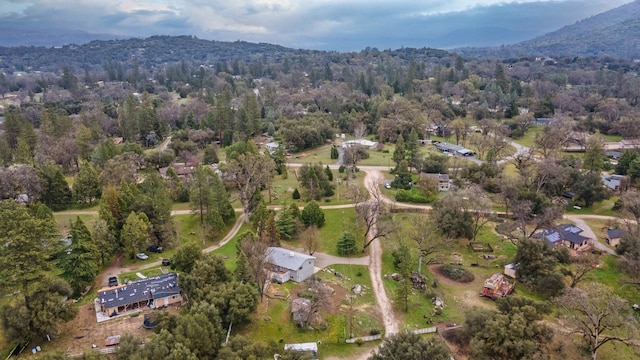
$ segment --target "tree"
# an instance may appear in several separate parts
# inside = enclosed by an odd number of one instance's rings
[[[73,186],[73,198],[76,203],[85,204],[89,204],[100,198],[102,190],[99,179],[99,175],[95,168],[88,162],[84,161],[81,164],[80,170],[75,179]]]
[[[227,163],[221,166],[221,170],[235,186],[238,191],[239,200],[242,204],[246,222],[249,222],[249,217],[253,212],[257,203],[256,200],[260,193],[263,187],[269,188],[274,168],[273,160],[266,156],[258,154],[256,149],[256,152],[248,152],[245,154],[238,155],[237,159],[231,159],[227,158]]]
[[[399,165],[401,161],[405,160],[405,148],[404,139],[402,135],[401,133],[396,140],[395,149],[393,155],[393,160],[396,164],[396,170]]]
[[[309,253],[309,255],[313,255],[319,247],[319,236],[318,227],[315,225],[311,225],[304,230],[300,236],[302,240],[305,251]]]
[[[604,137],[597,133],[589,137],[585,146],[585,154],[583,162],[583,168],[588,171],[593,172],[599,173],[603,168],[605,159],[604,144]]]
[[[54,211],[66,210],[71,203],[71,191],[59,167],[53,164],[49,164],[41,171],[41,175],[43,182],[42,202]]]
[[[581,341],[585,341],[591,354],[591,359],[596,360],[598,350],[605,344],[611,342],[618,342],[628,345],[633,345],[632,340],[637,334],[638,321],[631,312],[631,308],[626,301],[614,293],[612,289],[598,283],[588,283],[581,287],[567,288],[560,297],[556,298],[554,302],[560,309],[562,316],[568,326],[573,329],[573,333],[581,335]]]
[[[305,226],[310,226],[314,225],[319,228],[323,226],[325,222],[325,218],[323,210],[319,206],[315,201],[310,201],[312,202],[307,203],[301,213],[301,219]]]
[[[267,250],[268,246],[261,241],[256,235],[250,232],[246,232],[240,236],[237,246],[237,250],[246,260],[246,264],[254,284],[256,284],[261,300],[264,298],[265,285],[268,280],[267,272],[265,270],[265,265],[269,255]]]
[[[403,312],[407,312],[409,308],[409,299],[412,289],[412,282],[410,278],[411,270],[411,255],[409,247],[406,244],[400,243],[397,249],[393,253],[394,261],[394,265],[401,277],[398,283],[398,286],[396,291],[396,295],[403,308]]]
[[[446,236],[452,238],[464,237],[468,239],[472,239],[474,235],[474,218],[472,214],[469,210],[467,200],[465,200],[462,192],[447,192],[433,207],[439,210],[434,212],[434,221],[437,225],[438,229]]]
[[[549,296],[553,296],[559,293],[564,287],[563,277],[557,267],[561,260],[565,261],[568,257],[566,248],[558,249],[552,247],[543,239],[533,239],[523,238],[518,241],[517,248],[517,252],[513,262],[518,264],[518,276],[520,281],[529,288]]]
[[[196,243],[192,242],[186,242],[178,247],[172,259],[171,268],[181,272],[190,273],[193,267],[202,257],[202,249],[200,245]]]
[[[348,256],[354,254],[356,251],[356,241],[355,237],[352,233],[348,232],[343,232],[340,239],[337,243],[337,251],[340,256]]]
[[[231,280],[231,275],[229,271],[225,266],[224,261],[221,256],[213,253],[205,253],[199,260],[195,262],[193,266],[189,272],[184,274],[181,279],[181,285],[191,300],[195,303],[205,301],[210,302],[212,297],[217,290],[216,287]]]
[[[370,198],[365,200],[359,192],[358,186],[354,186],[353,198],[357,202],[355,206],[356,210],[356,220],[362,222],[365,229],[363,237],[363,252],[370,246],[372,242],[379,238],[383,238],[392,233],[395,229],[392,220],[387,218],[387,209],[382,195],[378,186],[371,183],[368,187]]]
[[[87,286],[92,283],[99,271],[99,250],[94,241],[89,230],[78,216],[71,227],[71,245],[67,250],[60,262],[60,266],[63,271],[62,276],[71,286],[75,294],[79,294],[83,292]]]
[[[586,279],[591,271],[595,270],[598,263],[598,259],[595,255],[591,254],[585,254],[578,257],[572,258],[572,267],[564,271],[565,275],[569,277],[570,282],[569,287],[572,288],[576,287],[578,284]]]
[[[0,248],[0,286],[8,292],[20,291],[26,296],[33,284],[40,282],[51,269],[51,264],[49,260],[57,244],[56,229],[55,222],[50,220],[37,217],[30,213],[26,207],[11,200],[6,201],[0,201],[0,243],[4,244]]]
[[[407,237],[416,242],[418,249],[418,273],[422,275],[422,269],[423,265],[429,265],[439,261],[438,255],[442,250],[447,248],[449,244],[449,239],[441,237],[437,232],[437,227],[434,222],[421,216],[411,216],[410,226],[405,233]]]
[[[297,188],[295,188],[292,194],[292,198],[295,200],[299,200],[300,198],[300,194]]]
[[[100,266],[106,265],[109,257],[113,255],[117,249],[117,245],[115,236],[110,230],[107,222],[102,219],[97,219],[93,226],[91,234],[92,238],[93,238],[98,249],[100,249],[99,253],[100,261]]]
[[[386,337],[382,345],[368,360],[395,360],[399,359],[408,360],[420,360],[424,359],[437,360],[449,360],[451,355],[446,345],[436,338],[428,340],[419,335],[406,332],[403,332]]]
[[[206,170],[203,166],[194,171],[191,183],[191,190],[189,198],[191,202],[192,212],[198,216],[201,229],[201,235],[203,246],[205,245],[205,238],[215,236],[224,226],[224,222],[218,210],[214,201],[211,183],[216,174]]]
[[[299,170],[298,179],[301,185],[308,190],[309,199],[314,200],[319,200],[321,197],[333,195],[333,188],[327,174],[326,170],[322,168],[321,164],[315,163],[317,164],[304,164]]]
[[[144,213],[139,215],[132,211],[129,214],[122,229],[121,236],[125,251],[129,254],[130,258],[134,258],[135,254],[143,250],[147,245],[149,238],[149,231],[150,225],[148,219]]]
[[[553,331],[540,322],[545,314],[548,314],[550,310],[549,306],[528,299],[512,296],[496,301],[499,312],[488,311],[475,308],[467,312],[467,316],[462,330],[463,338],[469,339],[471,354],[474,359],[494,359],[498,360],[521,359],[537,359],[539,355],[545,353],[545,346],[553,338]]]
[[[37,282],[33,282],[16,296],[12,296],[0,309],[0,318],[7,340],[14,341],[21,343],[36,338],[43,338],[48,334],[57,335],[60,325],[74,318],[77,313],[77,308],[70,302],[66,301],[72,294],[72,290],[68,284],[59,278],[43,275]]]

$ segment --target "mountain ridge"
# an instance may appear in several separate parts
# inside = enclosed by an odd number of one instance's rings
[[[450,50],[466,57],[485,57],[510,58],[535,55],[548,56],[581,56],[585,57],[594,56],[607,56],[626,59],[636,59],[640,57],[640,0],[632,2],[563,27],[555,31],[515,44],[492,47],[465,47]]]

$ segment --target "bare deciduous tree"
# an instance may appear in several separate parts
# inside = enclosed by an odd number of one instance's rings
[[[269,186],[272,178],[272,173],[275,167],[273,160],[270,157],[253,153],[248,153],[237,156],[239,157],[228,162],[221,167],[222,171],[235,186],[238,192],[239,199],[242,204],[245,217],[245,222],[249,222],[249,217],[255,209],[256,203],[255,198],[263,186]]]
[[[260,240],[260,238],[251,232],[247,232],[242,235],[238,242],[238,249],[244,256],[246,260],[246,264],[253,280],[257,285],[261,300],[263,299],[266,284],[269,280],[268,273],[266,270],[266,264],[269,257],[267,244]]]
[[[379,188],[375,185],[371,185],[369,188],[370,198],[356,204],[356,216],[362,223],[365,228],[363,247],[363,252],[370,246],[373,241],[379,238],[385,237],[390,234],[395,230],[394,225],[392,220],[387,218],[387,208]]]
[[[319,234],[318,229],[316,225],[311,225],[302,232],[301,236],[305,250],[310,254],[308,255],[313,255],[317,251],[319,244]]]
[[[423,265],[429,265],[439,261],[439,256],[440,251],[446,248],[450,242],[449,239],[441,237],[438,232],[437,228],[433,223],[433,222],[423,216],[413,216],[411,222],[411,226],[405,233],[409,238],[415,241],[418,246],[418,273],[422,275],[422,269]]]
[[[586,342],[590,351],[592,360],[596,360],[598,350],[605,344],[611,342],[619,342],[630,346],[632,340],[637,334],[637,321],[631,312],[631,308],[626,300],[613,293],[613,290],[597,283],[588,283],[579,288],[567,288],[561,297],[554,299],[568,325],[572,328],[572,333],[580,335],[582,340]]]

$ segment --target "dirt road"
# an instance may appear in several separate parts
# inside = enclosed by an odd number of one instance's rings
[[[369,268],[374,293],[382,314],[385,328],[385,335],[391,335],[399,332],[399,325],[394,313],[392,305],[385,290],[382,277],[382,267],[381,265],[382,251],[379,239],[375,239],[370,245]],[[366,188],[369,189],[379,186],[378,182],[382,179],[382,175],[379,170],[367,169],[364,181]],[[375,229],[371,232],[375,233]]]

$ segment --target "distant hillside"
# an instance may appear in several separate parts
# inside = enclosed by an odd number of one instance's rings
[[[488,57],[509,58],[534,55],[547,56],[607,56],[626,59],[640,59],[640,0],[636,1],[586,19],[533,39],[516,44],[497,47],[477,48],[460,48],[452,51],[466,57]]]
[[[235,61],[260,64],[273,63],[280,63],[286,58],[290,59],[299,55],[312,55],[325,59],[321,62],[333,61],[336,53],[323,51],[293,49],[265,43],[251,43],[242,41],[228,42],[204,40],[191,36],[153,36],[145,39],[136,38],[121,40],[94,41],[80,45],[67,45],[53,48],[28,46],[12,47],[0,47],[0,69],[8,72],[33,70],[50,71],[59,71],[65,65],[77,70],[82,69],[102,68],[109,62],[150,69],[161,64],[183,62],[192,64],[209,65],[224,63],[230,65]],[[447,51],[424,48],[420,49],[406,48],[384,52],[392,56],[399,56],[406,61],[424,61],[429,58],[449,56]],[[364,52],[381,53],[374,49],[364,50]]]

